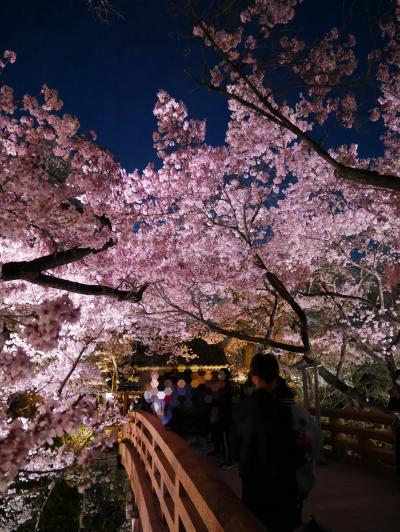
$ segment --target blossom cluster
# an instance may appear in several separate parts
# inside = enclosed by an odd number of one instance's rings
[[[74,308],[73,303],[67,294],[53,300],[45,300],[37,309],[35,315],[26,326],[24,330],[24,336],[29,343],[35,348],[42,351],[47,351],[53,349],[58,345],[61,329],[64,322],[75,323],[79,318],[80,313],[79,308]]]

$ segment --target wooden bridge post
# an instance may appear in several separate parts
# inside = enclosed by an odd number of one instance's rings
[[[373,450],[376,446],[376,445],[372,439],[360,433],[357,436],[358,441],[358,445],[360,458],[363,463],[368,463],[371,458],[371,454],[369,451]]]
[[[346,439],[346,435],[342,432],[341,433],[341,428],[343,428],[345,424],[345,420],[342,418],[334,416],[329,416],[329,423],[331,427],[332,451],[333,455],[338,458],[342,451],[340,444],[338,442]]]

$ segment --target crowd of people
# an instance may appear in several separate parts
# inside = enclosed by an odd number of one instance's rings
[[[257,354],[252,359],[248,381],[238,389],[231,384],[229,369],[222,369],[217,377],[222,381],[218,391],[211,399],[203,384],[192,390],[189,410],[184,396],[180,396],[164,410],[164,424],[178,433],[203,453],[220,457],[220,468],[227,469],[238,466],[242,484],[242,501],[267,527],[270,532],[292,532],[301,525],[302,502],[306,498],[314,483],[314,468],[321,446],[321,431],[307,410],[295,402],[292,390],[279,374],[279,365],[273,354]]]

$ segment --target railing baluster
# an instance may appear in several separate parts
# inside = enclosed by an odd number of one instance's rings
[[[339,410],[327,409],[321,409],[321,416],[329,420],[328,424],[322,422],[322,429],[330,431],[330,442],[332,449],[332,454],[338,458],[344,458],[370,465],[375,461],[378,465],[393,465],[395,461],[394,442],[394,438],[390,428],[394,420],[394,416],[385,413],[348,409]],[[351,423],[355,421],[363,422],[364,426],[355,426]],[[381,427],[387,427],[385,431]]]

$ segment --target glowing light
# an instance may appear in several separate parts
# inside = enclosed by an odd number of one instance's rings
[[[157,394],[157,398],[161,400],[165,399],[165,397],[166,395],[164,391],[159,391]]]
[[[183,379],[179,379],[181,380],[178,380],[177,384],[178,388],[183,389],[181,388],[185,388],[186,384],[186,383]]]

